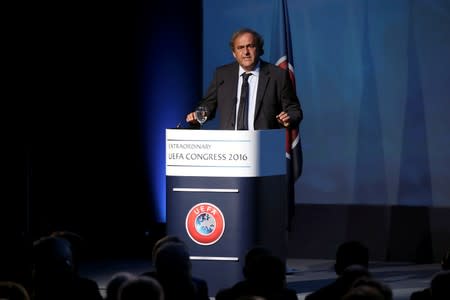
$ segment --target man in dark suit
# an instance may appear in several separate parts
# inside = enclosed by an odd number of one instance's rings
[[[207,108],[208,120],[214,119],[218,110],[220,116],[219,129],[238,130],[250,130],[288,128],[294,128],[301,122],[303,115],[299,101],[289,76],[289,72],[259,58],[264,52],[264,40],[259,34],[251,29],[245,28],[234,33],[230,42],[230,47],[236,61],[226,65],[218,67],[204,97],[198,104]],[[197,123],[194,111],[186,116],[186,121],[191,124]],[[245,111],[245,123],[242,128],[239,124],[239,110]],[[242,86],[244,81],[248,81],[247,87]],[[245,108],[241,110],[242,104],[245,100]],[[247,90],[244,97],[242,91]]]

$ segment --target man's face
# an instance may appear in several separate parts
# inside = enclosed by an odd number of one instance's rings
[[[233,55],[237,61],[242,67],[245,71],[252,71],[256,65],[258,61],[259,55],[257,47],[255,43],[255,39],[251,33],[244,33],[236,38],[234,42]]]

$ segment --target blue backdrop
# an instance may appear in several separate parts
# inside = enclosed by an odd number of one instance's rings
[[[147,158],[146,165],[148,183],[150,192],[149,199],[155,207],[155,221],[164,223],[166,219],[165,166],[165,128],[174,128],[180,123],[185,126],[185,115],[192,110],[196,102],[200,100],[202,92],[201,79],[201,56],[202,4],[200,0],[192,1],[177,1],[170,6],[164,1],[147,1],[143,0],[138,10],[138,16],[136,20],[137,34],[136,56],[139,60],[137,69],[140,82],[138,94],[141,101],[142,137]],[[186,11],[191,11],[187,15]]]
[[[450,206],[450,54],[450,2],[446,0],[351,1],[343,0],[302,0],[288,1],[297,89],[305,115],[301,130],[304,158],[303,176],[296,183],[296,202],[324,204],[373,204]],[[240,27],[252,27],[265,37],[265,60],[269,60],[272,29],[276,3],[272,0],[254,0],[232,1],[204,0],[203,5],[203,91],[205,91],[215,67],[227,63],[233,59],[228,43],[232,33]],[[206,127],[213,129],[217,125],[212,122]]]

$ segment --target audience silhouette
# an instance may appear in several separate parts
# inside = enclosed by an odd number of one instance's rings
[[[431,299],[434,300],[449,300],[450,298],[450,271],[448,270],[444,270],[446,271],[441,271],[434,275],[431,281]]]
[[[33,265],[32,294],[31,296],[33,300],[58,300],[63,299],[70,300],[74,299],[93,300],[102,300],[97,283],[93,280],[81,277],[75,272],[75,269],[71,245],[66,239],[54,236],[46,236],[36,241],[33,245]]]
[[[357,279],[362,277],[366,278],[371,276],[368,270],[369,258],[369,250],[365,245],[358,241],[348,241],[339,245],[339,246],[336,252],[336,256],[334,268],[338,278],[333,282],[306,296],[304,300],[337,300],[342,298],[349,290]]]
[[[152,254],[154,270],[147,272],[142,275],[154,278],[160,283],[163,289],[165,300],[174,300],[180,298],[188,300],[209,300],[208,289],[206,281],[202,279],[193,277],[191,273],[192,269],[189,252],[187,246],[182,240],[175,236],[166,236],[156,242],[153,248]]]
[[[163,289],[160,284],[156,279],[149,277],[143,277],[136,277],[129,279],[122,284],[119,290],[119,300],[164,300],[164,294]],[[183,299],[182,297],[178,299]]]
[[[84,250],[83,238],[78,234],[68,231],[56,231],[35,241],[31,249],[32,257],[30,267],[31,279],[27,288],[24,272],[20,274],[10,274],[14,268],[13,264],[4,264],[9,258],[2,255],[0,269],[0,299],[21,300],[103,300],[96,281],[79,275],[79,266]],[[153,269],[138,276],[126,271],[121,271],[113,275],[106,287],[105,300],[209,300],[207,281],[193,277],[189,251],[187,245],[177,236],[167,235],[156,242],[152,250]],[[336,254],[334,268],[337,278],[331,283],[307,295],[304,300],[393,300],[393,293],[389,286],[373,278],[369,270],[369,249],[359,241],[348,241],[339,245]],[[297,300],[297,292],[287,287],[285,263],[278,257],[274,256],[266,247],[255,246],[246,253],[242,270],[244,279],[227,288],[218,291],[215,300]],[[445,253],[441,261],[441,271],[434,275],[428,288],[411,293],[410,300],[450,300],[450,251]],[[19,256],[25,254],[25,247],[18,251]],[[17,259],[11,259],[12,263],[17,262]]]
[[[356,280],[348,292],[343,296],[342,300],[392,300],[393,296],[391,288],[385,284],[375,279],[366,277],[362,278]]]
[[[368,286],[361,286],[357,288],[353,288],[341,299],[346,300],[385,300],[383,296],[379,291],[372,287]]]
[[[287,288],[286,277],[286,266],[280,258],[275,256],[267,249],[260,246],[256,246],[248,251],[245,257],[243,271],[244,279],[231,287],[218,291],[215,298],[217,300],[233,300],[240,299],[244,297],[259,297],[268,300],[296,300],[297,296],[294,290]]]
[[[69,242],[72,254],[72,260],[73,268],[74,272],[78,273],[80,264],[86,251],[86,247],[85,242],[82,236],[74,232],[63,230],[61,231],[55,231],[50,234],[50,236],[63,238]]]
[[[105,300],[119,300],[119,291],[122,285],[126,282],[136,277],[135,276],[135,275],[129,272],[121,271],[122,272],[115,273],[109,281],[106,286],[106,295]]]
[[[1,281],[0,284],[0,299],[13,300],[30,300],[29,294],[28,293],[24,287],[20,284],[15,282],[7,281]]]
[[[171,242],[175,243],[179,243],[184,244],[184,241],[179,238],[178,236],[174,235],[167,235],[163,237],[156,241],[152,249],[152,263],[154,264],[156,260],[156,255],[159,249],[165,244]]]
[[[433,278],[431,282],[431,286],[419,291],[413,292],[410,297],[410,300],[425,300],[436,299],[436,294],[432,299],[432,282],[434,278]],[[441,270],[444,271],[450,271],[450,250],[448,250],[444,255],[441,260]],[[437,289],[439,290],[439,282],[441,282],[441,279],[436,279],[436,282],[438,285]],[[450,286],[450,283],[448,283],[448,286]]]
[[[246,253],[244,260],[244,264],[243,271],[244,278],[248,279],[252,272],[259,259],[262,257],[271,255],[271,254],[270,250],[264,247],[260,246],[256,246],[252,248]]]

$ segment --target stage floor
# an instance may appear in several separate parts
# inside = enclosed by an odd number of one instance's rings
[[[389,285],[393,289],[394,300],[407,300],[412,292],[427,287],[433,275],[440,270],[440,264],[425,264],[421,265],[412,263],[372,262],[369,267],[374,277]],[[301,300],[309,293],[334,280],[336,276],[333,269],[334,260],[306,259],[288,259],[288,272],[287,279],[289,287],[297,291],[298,299]],[[97,281],[104,295],[106,285],[114,273],[125,271],[135,274],[140,274],[151,269],[151,261],[144,259],[109,259],[107,260],[97,260],[84,263],[80,269],[81,274]]]

